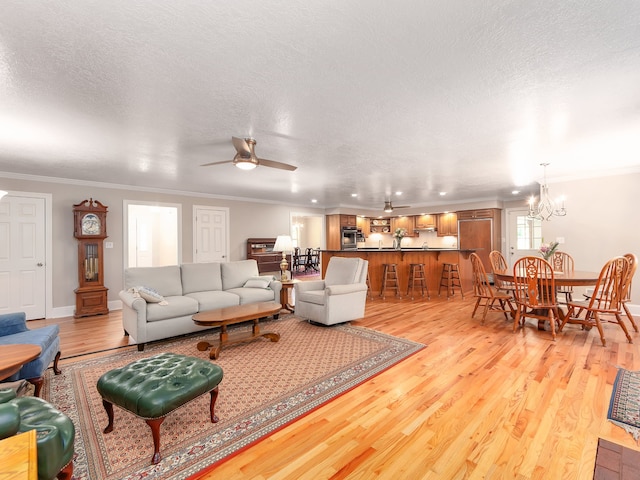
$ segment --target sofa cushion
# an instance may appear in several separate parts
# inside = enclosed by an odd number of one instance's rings
[[[183,294],[180,267],[176,265],[171,266],[153,267],[138,267],[125,269],[125,289],[142,286],[152,288],[164,297],[173,296],[179,296]]]
[[[198,312],[198,302],[196,299],[185,296],[170,296],[165,298],[168,304],[163,306],[159,303],[151,303],[147,304],[147,322],[176,318],[188,315],[192,315]]]
[[[222,284],[220,263],[214,262],[210,263],[191,263],[182,265],[182,289],[184,295],[195,292],[222,291]]]
[[[198,292],[187,294],[187,297],[195,299],[198,303],[199,306],[198,310],[199,312],[239,305],[240,301],[240,297],[236,294],[223,291],[210,291],[206,292]]]
[[[132,287],[129,291],[134,294],[133,295],[144,299],[147,303],[158,303],[165,302],[164,304],[167,304],[165,300],[163,296],[153,289],[148,287],[140,286],[136,287]]]
[[[227,290],[228,293],[232,293],[236,295],[240,298],[240,304],[243,304],[259,302],[274,301],[274,291],[270,289],[258,288],[252,288],[240,287]]]
[[[242,287],[249,278],[259,276],[258,268],[256,260],[251,259],[249,260],[235,261],[221,264],[222,287],[225,291],[236,288]]]

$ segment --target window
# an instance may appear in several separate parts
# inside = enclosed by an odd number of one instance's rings
[[[517,240],[517,249],[520,250],[528,250],[526,249],[534,250],[539,248],[542,242],[542,221],[538,219],[532,219],[525,215],[518,215],[516,218]]]

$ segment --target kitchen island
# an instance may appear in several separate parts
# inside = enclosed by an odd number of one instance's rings
[[[400,249],[382,248],[364,248],[352,250],[322,250],[322,273],[323,279],[330,258],[334,256],[345,257],[358,257],[369,261],[369,274],[371,293],[375,296],[380,294],[382,282],[383,263],[396,263],[402,297],[407,292],[409,268],[410,263],[424,263],[425,275],[430,295],[437,295],[443,263],[457,263],[459,267],[462,287],[465,294],[471,293],[473,288],[471,266],[469,255],[476,250],[471,249],[465,250],[446,248],[404,248]],[[444,290],[441,295],[445,296]]]

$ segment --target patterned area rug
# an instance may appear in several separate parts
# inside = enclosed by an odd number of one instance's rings
[[[80,361],[64,366],[62,375],[55,376],[49,371],[43,390],[43,396],[72,418],[77,430],[75,445],[74,479],[139,479],[145,477],[168,479],[184,479],[231,455],[354,387],[423,348],[423,345],[363,328],[344,325],[326,328],[314,326],[290,315],[261,323],[261,331],[275,331],[282,335],[277,344],[264,339],[223,349],[217,363],[223,368],[224,377],[220,385],[216,411],[220,421],[215,424],[210,423],[208,413],[209,395],[204,395],[171,413],[161,426],[161,463],[152,466],[153,443],[150,429],[143,420],[119,408],[115,408],[114,431],[108,434],[101,433],[107,423],[107,416],[95,386],[99,377],[105,372],[143,357],[167,351],[208,359],[208,352],[199,352],[195,346],[200,339],[217,337],[217,329],[206,335],[199,335],[146,346],[144,353],[131,349],[100,358]],[[249,329],[249,325],[242,325],[230,332]]]
[[[613,423],[623,428],[632,435],[637,442],[640,437],[640,372],[631,371],[619,368],[614,384],[607,417]]]

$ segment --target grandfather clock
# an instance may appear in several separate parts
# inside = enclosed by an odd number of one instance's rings
[[[107,304],[107,289],[104,285],[103,252],[103,240],[107,238],[106,221],[107,207],[98,201],[91,198],[73,206],[74,216],[74,235],[78,241],[78,271],[79,287],[75,290],[76,300],[75,318],[92,315],[106,314],[109,312]]]

